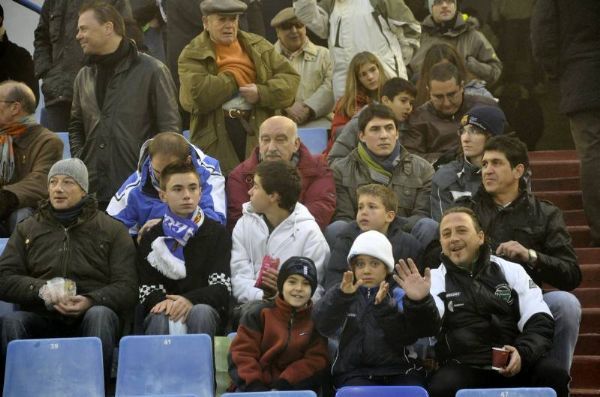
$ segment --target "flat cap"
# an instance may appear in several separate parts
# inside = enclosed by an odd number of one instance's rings
[[[285,22],[298,19],[294,12],[294,10],[292,7],[288,7],[283,9],[278,13],[273,18],[270,23],[271,27],[277,27]]]
[[[203,0],[200,6],[202,15],[205,16],[213,14],[226,15],[237,15],[242,14],[246,11],[247,7],[246,3],[242,1],[238,0]]]

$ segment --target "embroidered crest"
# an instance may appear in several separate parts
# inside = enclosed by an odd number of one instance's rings
[[[512,295],[510,287],[506,284],[501,284],[496,287],[495,293],[494,293],[496,297],[510,305],[513,303]]]

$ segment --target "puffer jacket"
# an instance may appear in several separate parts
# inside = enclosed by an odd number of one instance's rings
[[[420,302],[412,301],[405,296],[403,300],[404,313],[399,312],[393,299],[389,294],[380,304],[375,305],[374,301],[378,288],[360,287],[354,294],[345,294],[339,287],[330,289],[314,309],[313,317],[318,331],[331,338],[339,338],[339,345],[332,366],[332,373],[336,387],[344,384],[346,379],[356,376],[391,376],[403,374],[419,374],[424,375],[425,371],[418,360],[409,357],[406,348],[420,337],[435,335],[438,331],[440,322],[436,320],[437,312],[434,300],[430,294]]]
[[[209,155],[219,160],[224,174],[228,175],[240,162],[226,130],[222,105],[238,93],[238,86],[233,76],[227,73],[218,73],[214,45],[207,32],[205,31],[192,40],[182,51],[178,64],[181,87],[179,95],[182,107],[191,114],[190,127],[191,141]],[[254,106],[249,121],[252,131],[246,138],[246,159],[258,142],[257,138],[259,127],[263,121],[274,115],[277,111],[293,104],[300,79],[298,74],[287,60],[275,50],[274,46],[263,38],[255,34],[239,31],[238,38],[242,47],[252,60],[256,71],[256,83],[260,99]]]
[[[44,307],[44,302],[38,295],[39,289],[48,280],[55,277],[66,277],[76,282],[77,294],[90,298],[95,305],[102,305],[122,314],[134,308],[137,298],[137,275],[135,263],[135,248],[132,240],[123,225],[98,209],[95,199],[88,196],[76,223],[66,228],[53,217],[48,200],[42,203],[38,212],[17,225],[0,259],[0,299],[6,301],[19,304],[22,310],[50,316],[61,316],[56,312],[50,312]]]
[[[398,198],[397,216],[408,217],[408,222],[403,226],[403,230],[410,232],[415,223],[421,218],[429,216],[430,206],[430,195],[431,179],[434,172],[433,167],[424,159],[408,152],[405,148],[401,147],[400,152],[400,160],[393,171],[391,181],[388,187],[394,190]],[[376,183],[371,177],[368,166],[359,158],[358,150],[354,149],[347,157],[335,163],[332,167],[336,184],[337,204],[334,220],[354,220],[357,212],[358,199],[356,193],[356,188],[367,184]]]
[[[314,302],[322,296],[325,266],[329,258],[330,249],[316,221],[304,205],[297,203],[293,211],[287,218],[271,231],[267,225],[262,215],[255,211],[250,202],[243,204],[243,215],[237,223],[233,231],[233,246],[231,256],[231,274],[234,298],[240,303],[263,299],[263,290],[254,286],[263,262],[263,258],[267,255],[279,259],[280,266],[287,259],[293,256],[303,256],[312,259],[316,266],[319,285],[313,297]]]
[[[95,90],[97,71],[97,64],[87,65],[81,69],[75,81],[69,132],[72,156],[81,158],[89,170],[90,192],[96,192],[99,201],[108,202],[124,181],[136,170],[140,148],[145,141],[160,132],[171,131],[175,132],[180,131],[180,119],[173,80],[166,66],[151,56],[138,52],[133,41],[128,41],[128,54],[115,67],[114,74],[108,83],[102,108],[99,107]]]
[[[298,310],[292,307],[278,295],[274,302],[265,303],[243,317],[234,340],[231,344],[229,358],[229,372],[234,383],[239,391],[252,391],[277,389],[282,390],[305,389],[312,388],[329,364],[327,340],[318,333],[311,317],[312,302],[306,308]]]
[[[79,10],[86,0],[45,0],[43,3],[38,25],[35,31],[34,48],[34,60],[35,76],[43,81],[42,90],[46,106],[58,102],[71,102],[73,95],[73,85],[76,75],[84,64],[84,56],[81,46],[76,39]],[[124,18],[132,18],[131,8],[128,0],[107,0],[107,2],[115,7]]]
[[[486,368],[490,368],[492,360],[492,347],[513,346],[518,350],[524,367],[531,365],[549,350],[552,345],[554,321],[548,307],[543,299],[541,290],[527,274],[521,266],[492,255],[488,246],[484,245],[480,250],[479,257],[472,271],[461,268],[452,263],[448,258],[442,255],[442,263],[438,268],[431,271],[431,293],[434,297],[442,323],[442,327],[436,346],[436,353],[441,362],[457,361],[464,364]]]
[[[422,27],[423,31],[421,37],[420,47],[410,62],[410,67],[415,73],[420,74],[420,70],[426,54],[429,49],[434,45],[443,43],[448,44],[457,49],[458,53],[463,56],[467,70],[480,79],[484,80],[490,85],[495,83],[500,77],[502,70],[502,63],[496,54],[495,50],[482,33],[478,30],[479,24],[476,19],[461,13],[457,13],[454,26],[448,30],[442,33],[437,25],[433,20],[431,15],[427,16],[422,23]]]
[[[334,213],[336,202],[335,186],[332,172],[321,156],[313,156],[305,145],[301,143],[297,153],[299,158],[297,168],[302,180],[302,187],[299,200],[312,214],[319,225],[323,229],[329,224]],[[250,157],[236,167],[228,176],[226,185],[227,195],[227,215],[228,227],[231,231],[242,214],[242,204],[251,200],[248,192],[254,184],[253,179],[256,168],[259,163],[259,151],[257,147]]]
[[[506,207],[499,210],[493,199],[482,186],[473,198],[466,198],[459,200],[459,204],[471,207],[477,215],[494,252],[498,245],[504,242],[513,240],[518,242],[526,248],[536,250],[538,257],[538,262],[534,268],[525,263],[521,263],[531,278],[540,286],[547,283],[558,289],[569,291],[578,287],[581,282],[581,271],[560,209],[549,202],[537,199],[532,194],[527,193],[523,183],[519,197]]]

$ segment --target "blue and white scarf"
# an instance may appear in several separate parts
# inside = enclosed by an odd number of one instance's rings
[[[204,215],[202,210],[198,206],[190,218],[184,218],[175,214],[167,207],[162,224],[164,235],[155,239],[151,245],[152,250],[147,257],[149,264],[169,279],[178,280],[186,277],[186,270],[183,249],[189,239],[195,234],[202,224],[204,220]]]

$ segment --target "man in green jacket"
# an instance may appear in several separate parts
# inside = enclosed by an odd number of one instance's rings
[[[48,187],[49,199],[42,203],[37,213],[18,224],[0,259],[0,300],[20,305],[19,310],[5,315],[2,320],[1,333],[2,363],[4,363],[8,343],[16,339],[70,336],[96,336],[102,340],[105,373],[110,374],[113,350],[117,343],[120,330],[119,316],[133,309],[137,298],[137,275],[135,265],[135,248],[125,226],[98,209],[96,199],[87,194],[89,185],[87,169],[81,160],[73,158],[59,161],[53,165],[48,174]]]
[[[209,155],[219,159],[223,173],[227,174],[250,155],[257,142],[258,128],[262,122],[280,110],[293,105],[300,78],[290,63],[276,51],[273,45],[260,36],[238,30],[239,15],[246,11],[247,5],[239,0],[204,0],[201,5],[205,30],[185,47],[179,59],[180,101],[183,109],[191,113],[190,129],[192,142]]]

